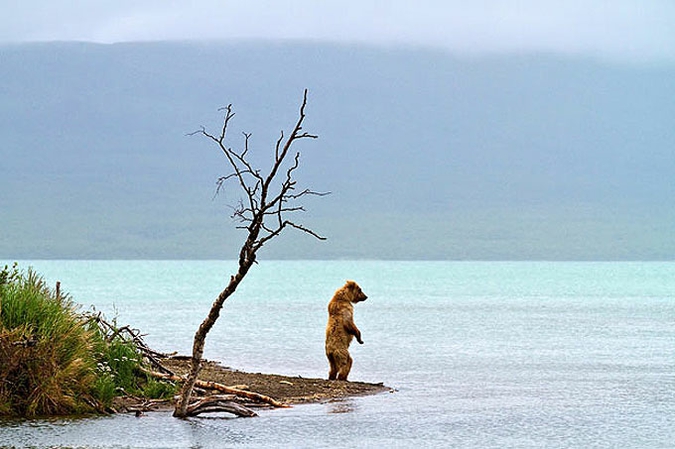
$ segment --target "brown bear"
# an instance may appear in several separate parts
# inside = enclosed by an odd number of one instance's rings
[[[356,283],[348,280],[344,286],[337,290],[328,305],[328,321],[326,329],[325,351],[330,365],[329,380],[347,380],[353,361],[348,351],[349,346],[354,336],[359,344],[363,344],[360,331],[353,322],[353,304],[366,300],[367,297]]]

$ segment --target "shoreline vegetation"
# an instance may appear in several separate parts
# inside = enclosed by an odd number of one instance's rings
[[[16,263],[11,267],[6,266],[0,272],[0,417],[23,417],[117,413],[131,412],[140,415],[146,412],[173,408],[182,383],[190,368],[191,357],[162,354],[146,347],[139,330],[117,324],[115,319],[108,321],[99,311],[81,312],[68,294],[61,291],[59,282],[54,289],[47,286],[43,278],[31,269],[20,271]],[[392,390],[382,384],[334,381],[319,379],[244,372],[230,369],[212,361],[203,361],[203,367],[193,395],[195,415],[215,411],[213,404],[219,405],[217,411],[226,411],[239,416],[255,416],[253,409],[264,407],[289,407],[297,404],[323,402],[379,393]]]

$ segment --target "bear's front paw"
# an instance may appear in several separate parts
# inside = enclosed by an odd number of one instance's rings
[[[361,339],[357,339],[358,343],[360,344],[364,344],[363,340]]]

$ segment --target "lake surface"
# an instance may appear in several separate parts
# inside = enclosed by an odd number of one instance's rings
[[[82,419],[0,421],[0,447],[145,447],[149,448],[278,447],[451,447],[492,448],[515,447],[635,447],[662,448],[675,446],[675,263],[470,262],[260,261],[226,305],[207,342],[205,356],[241,370],[325,378],[328,369],[323,350],[326,305],[335,290],[347,279],[356,279],[370,299],[356,306],[355,320],[363,335],[364,345],[352,344],[354,364],[350,380],[385,383],[397,392],[331,403],[297,406],[291,409],[262,411],[258,418],[245,419],[226,416],[178,420],[165,413],[152,413],[139,419],[129,415]],[[201,261],[25,261],[20,266],[31,265],[52,283],[59,280],[75,301],[142,330],[149,345],[159,351],[189,353],[194,332],[235,268],[235,262]]]

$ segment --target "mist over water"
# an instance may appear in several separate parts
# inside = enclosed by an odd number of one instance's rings
[[[333,447],[336,440],[353,447],[616,447],[668,447],[675,439],[675,263],[449,262],[261,261],[249,274],[235,295],[229,299],[207,342],[206,357],[240,370],[318,377],[328,375],[323,345],[327,301],[345,279],[355,279],[370,298],[356,306],[355,318],[366,344],[351,346],[354,363],[351,380],[383,382],[397,391],[393,393],[263,412],[255,419],[206,418],[181,421],[161,412],[138,419],[129,415],[95,418],[0,422],[0,442],[10,446],[170,447]],[[20,263],[33,266],[52,283],[58,279],[78,303],[95,307],[143,331],[149,344],[157,350],[189,353],[193,334],[235,266],[235,262],[193,261],[37,261]]]

